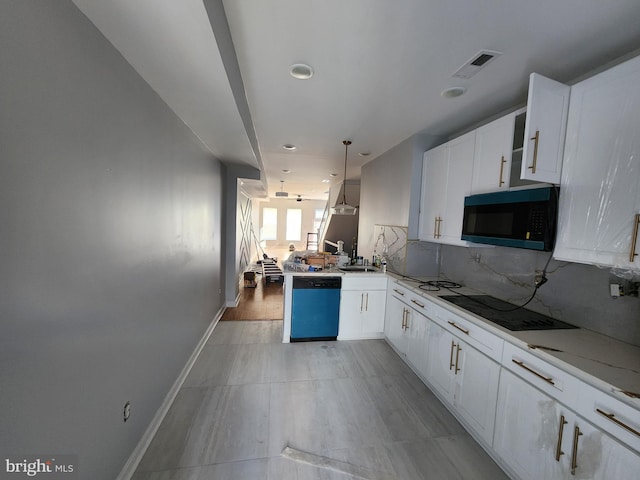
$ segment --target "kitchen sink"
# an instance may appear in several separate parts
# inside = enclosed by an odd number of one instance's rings
[[[340,271],[353,273],[354,272],[361,272],[376,273],[380,271],[379,269],[373,266],[355,265],[351,265],[349,266],[338,267]]]

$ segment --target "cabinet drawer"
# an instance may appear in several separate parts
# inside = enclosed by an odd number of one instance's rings
[[[505,341],[502,359],[503,367],[507,368],[528,382],[554,398],[568,405],[575,405],[579,392],[580,381],[568,373],[550,364],[544,360],[530,353]]]
[[[433,321],[438,323],[450,332],[459,337],[482,352],[482,353],[498,362],[501,362],[504,340],[498,337],[476,324],[437,304],[431,302],[431,308],[430,315]]]
[[[412,294],[411,290],[405,287],[394,281],[389,281],[388,287],[390,294],[403,301],[408,302],[409,298]]]
[[[640,453],[640,410],[628,405],[592,386],[581,382],[577,410],[580,415],[612,436]]]
[[[387,290],[387,277],[383,274],[373,274],[369,275],[362,273],[356,273],[354,274],[347,274],[342,277],[342,290],[357,290],[361,291],[372,290]]]

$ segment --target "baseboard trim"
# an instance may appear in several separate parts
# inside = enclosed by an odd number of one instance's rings
[[[118,476],[116,480],[130,480],[134,474],[138,466],[177,395],[202,350],[206,344],[215,327],[220,320],[226,308],[223,306],[218,312],[201,338],[181,372],[167,394],[148,427],[125,464]]]
[[[234,301],[227,301],[226,303],[226,307],[230,308],[234,308],[238,306],[240,301],[240,298],[241,296],[239,292]]]

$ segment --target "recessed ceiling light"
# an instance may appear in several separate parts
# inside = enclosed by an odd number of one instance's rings
[[[364,157],[369,156],[370,154],[370,152],[361,152],[357,155]]]
[[[441,92],[441,96],[445,98],[453,98],[458,97],[462,95],[466,92],[466,88],[462,87],[451,87],[446,89]]]
[[[283,171],[281,172],[287,174],[291,172],[292,171],[288,169],[284,169],[280,171]]]
[[[330,177],[337,177],[337,174],[335,173],[330,173]]]
[[[290,66],[290,72],[291,76],[297,79],[304,80],[309,79],[313,76],[314,72],[312,67],[306,64],[300,64],[295,64]]]
[[[327,179],[323,179],[322,182],[323,183],[328,183],[331,181]]]
[[[295,145],[291,144],[285,144],[281,147],[284,149],[290,151],[296,150],[298,148]]]

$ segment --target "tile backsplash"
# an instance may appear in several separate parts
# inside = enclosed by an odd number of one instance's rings
[[[614,299],[610,296],[609,285],[612,281],[611,270],[588,265],[558,261],[551,259],[547,269],[547,282],[539,288],[534,299],[528,304],[527,308],[573,324],[579,327],[589,329],[640,347],[640,297],[622,297]],[[534,291],[535,271],[543,269],[551,253],[503,247],[468,248],[443,245],[440,249],[440,276],[516,304],[524,303]],[[426,248],[427,253],[433,251]]]

